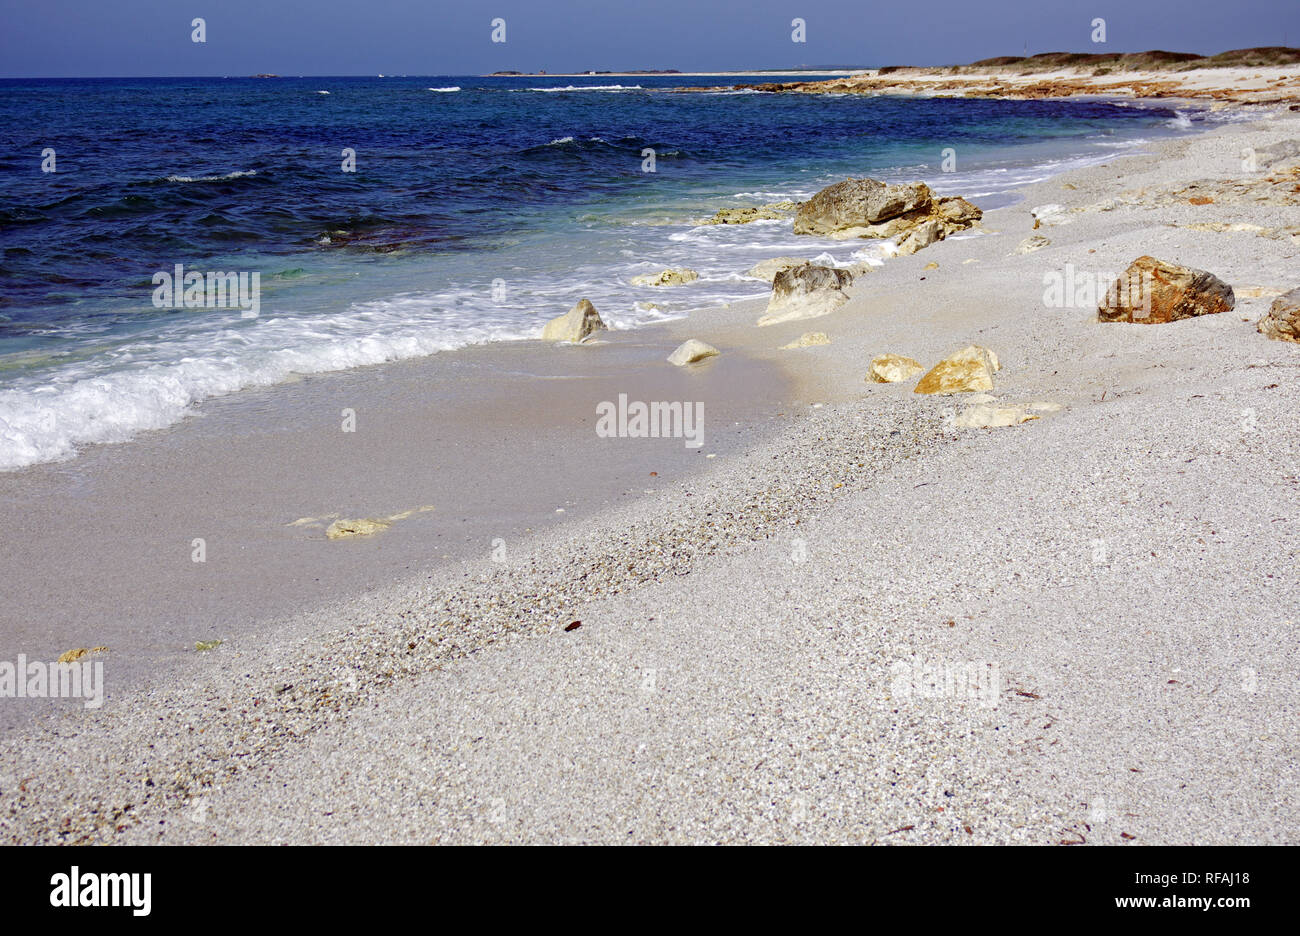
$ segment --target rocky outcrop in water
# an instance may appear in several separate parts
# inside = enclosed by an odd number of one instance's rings
[[[834,237],[896,238],[900,254],[910,254],[955,232],[973,227],[983,217],[980,209],[959,196],[938,198],[924,182],[891,185],[871,178],[845,180],[823,189],[799,206],[793,225],[794,233]]]
[[[696,271],[688,269],[666,269],[656,273],[638,275],[631,278],[631,284],[639,286],[651,286],[655,287],[680,285],[697,280],[700,276]]]

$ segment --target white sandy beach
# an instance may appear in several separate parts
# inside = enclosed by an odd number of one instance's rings
[[[1276,295],[1300,286],[1300,196],[1261,187],[1274,167],[1245,168],[1241,152],[1300,138],[1300,116],[1282,106],[1247,110],[1242,121],[1027,187],[1021,203],[984,214],[982,234],[951,237],[854,280],[849,303],[824,318],[756,328],[764,303],[740,304],[567,352],[530,342],[511,354],[589,353],[596,368],[632,339],[656,362],[690,336],[722,349],[695,374],[745,387],[769,372],[780,392],[721,407],[731,425],[686,466],[657,475],[659,453],[646,454],[640,496],[617,503],[630,481],[583,477],[583,446],[620,446],[630,440],[573,437],[560,479],[576,501],[589,486],[605,498],[599,511],[506,536],[505,562],[493,561],[487,536],[480,555],[428,570],[413,551],[411,578],[240,629],[208,652],[174,650],[113,688],[114,649],[104,654],[109,701],[93,712],[71,704],[7,731],[0,743],[0,827],[7,842],[182,843],[738,842],[1206,844],[1297,843],[1300,712],[1300,426],[1295,417],[1300,345],[1265,338],[1254,325]],[[1044,306],[1045,275],[1114,276],[1143,254],[1216,273],[1236,291],[1234,311],[1160,325],[1100,324],[1094,305]],[[873,356],[893,351],[930,365],[972,342],[993,349],[1003,363],[991,394],[1005,405],[1047,400],[1064,408],[1021,425],[979,431],[952,425],[962,401],[863,380]],[[977,687],[907,692],[900,672],[980,673]],[[556,396],[562,425],[589,420],[592,398],[579,391]],[[827,333],[829,346],[777,350],[810,329]],[[694,378],[662,363],[665,400]],[[1027,255],[1015,250],[1032,233],[1051,243]],[[522,407],[512,427],[534,425]]]

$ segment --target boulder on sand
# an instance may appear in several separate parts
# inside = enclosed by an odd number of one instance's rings
[[[689,339],[674,350],[667,360],[677,366],[682,366],[700,361],[720,354],[719,350],[712,346],[696,339]]]
[[[564,341],[576,343],[582,342],[596,332],[606,328],[597,311],[590,301],[584,298],[577,303],[570,311],[546,323],[543,330],[542,340],[557,342]]]
[[[946,394],[962,392],[979,392],[991,390],[993,386],[992,375],[1001,368],[997,356],[991,351],[983,347],[971,345],[943,360],[922,377],[913,392],[924,394]]]
[[[831,344],[829,337],[823,332],[805,332],[795,341],[780,347],[779,350],[787,350],[800,349],[817,346],[823,346]]]
[[[849,299],[843,289],[853,281],[852,273],[839,269],[805,263],[800,266],[778,272],[774,278],[772,295],[765,313],[757,322],[760,327],[788,321],[818,317],[831,313]]]
[[[1258,323],[1258,331],[1273,339],[1300,343],[1300,288],[1296,288],[1275,299],[1268,312]]]
[[[1127,322],[1147,324],[1161,324],[1203,315],[1230,311],[1235,306],[1235,297],[1230,286],[1212,274],[1205,271],[1165,262],[1150,256],[1143,256],[1136,259],[1110,288],[1098,309],[1098,320],[1104,322]]]
[[[872,360],[867,380],[879,383],[888,383],[899,382],[909,379],[922,371],[923,367],[919,362],[908,357],[890,353],[878,356]]]

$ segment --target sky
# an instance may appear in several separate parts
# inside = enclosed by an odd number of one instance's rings
[[[659,68],[689,71],[808,66],[964,63],[991,56],[1056,51],[1121,52],[1160,49],[1208,54],[1236,48],[1300,43],[1300,0],[832,0],[247,0],[0,0],[0,77],[221,76],[272,73],[284,75],[471,75],[503,70],[559,72]],[[193,18],[205,19],[206,42],[192,42]],[[1105,19],[1106,43],[1093,43],[1093,21]],[[505,20],[505,42],[492,42],[493,19]],[[792,42],[794,19],[803,19],[806,42]]]

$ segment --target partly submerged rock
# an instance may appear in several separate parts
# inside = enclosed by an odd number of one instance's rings
[[[711,218],[705,220],[703,224],[742,224],[760,220],[774,220],[783,219],[792,211],[798,209],[798,202],[784,201],[755,207],[728,208],[719,209]]]
[[[586,339],[596,332],[606,328],[597,311],[590,301],[584,298],[565,314],[547,322],[543,329],[542,340],[555,342],[562,341],[577,343]]]
[[[924,182],[891,185],[872,179],[849,179],[825,188],[798,207],[793,227],[794,233],[846,238],[851,237],[897,238],[897,254],[911,254],[957,231],[972,227],[982,218],[982,210],[958,196],[937,198]]]
[[[829,345],[831,341],[827,335],[823,332],[805,332],[795,341],[780,347],[779,350],[785,350],[800,349],[809,347]]]
[[[925,368],[917,361],[901,355],[889,353],[875,357],[871,363],[867,379],[873,382],[882,383],[900,382],[909,379],[919,373]]]
[[[1296,288],[1275,299],[1269,310],[1260,320],[1257,326],[1259,332],[1273,339],[1300,343],[1300,288]]]
[[[920,182],[892,185],[869,178],[850,178],[822,189],[800,205],[792,228],[795,234],[829,235],[877,224],[913,212],[927,213],[933,204],[933,195],[928,186]]]
[[[1148,324],[1166,323],[1203,315],[1230,311],[1235,306],[1235,297],[1230,286],[1212,274],[1205,271],[1165,262],[1150,256],[1143,256],[1135,260],[1111,287],[1098,309],[1098,320],[1104,322],[1130,322]]]
[[[849,299],[843,289],[852,282],[852,274],[844,270],[807,263],[778,272],[774,278],[772,295],[765,313],[757,322],[760,327],[783,322],[818,317],[831,313]]]
[[[691,282],[698,279],[699,275],[696,271],[688,269],[666,269],[652,274],[644,274],[632,277],[630,284],[640,286],[652,286],[657,287],[679,285]]]
[[[666,360],[677,366],[682,366],[695,363],[702,360],[719,355],[720,351],[707,343],[694,339],[689,339],[672,352]]]
[[[362,518],[358,519],[342,519],[334,521],[326,530],[327,539],[334,540],[358,536],[368,536],[388,529],[391,525],[389,521],[384,519]]]
[[[761,261],[749,270],[745,275],[772,283],[776,274],[784,270],[799,266],[810,261],[804,259],[791,257],[776,257]]]
[[[924,394],[942,394],[989,391],[993,388],[992,376],[1001,367],[995,354],[986,348],[971,345],[943,360],[922,377],[913,392]]]

